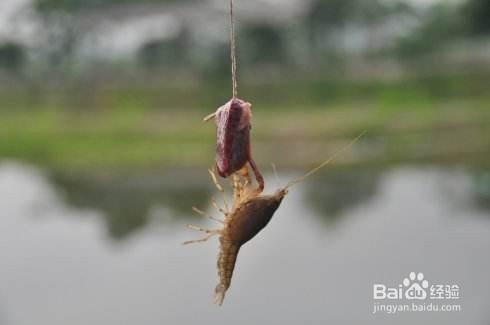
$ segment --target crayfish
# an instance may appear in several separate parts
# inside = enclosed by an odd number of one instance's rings
[[[206,229],[192,225],[187,225],[191,229],[197,230],[208,234],[203,238],[184,242],[184,245],[194,243],[204,242],[214,236],[219,236],[220,248],[217,265],[219,278],[219,282],[215,290],[215,304],[222,305],[226,292],[230,286],[237,257],[242,246],[256,236],[269,222],[287,194],[290,188],[312,175],[325,166],[339,154],[355,143],[362,135],[362,134],[347,146],[338,151],[330,158],[301,177],[289,182],[286,186],[280,188],[270,195],[260,195],[253,186],[246,172],[239,172],[232,174],[231,183],[233,191],[233,202],[230,208],[227,202],[224,188],[219,182],[213,169],[208,171],[218,191],[222,194],[224,207],[220,207],[213,198],[211,204],[224,216],[224,220],[218,219],[197,208],[193,207],[194,211],[204,216],[221,223],[222,227],[218,229]]]

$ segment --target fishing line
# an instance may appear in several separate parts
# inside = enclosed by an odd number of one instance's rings
[[[234,1],[230,0],[230,49],[232,80],[232,93],[233,99],[237,98],[238,92],[237,87],[238,89],[237,82],[237,69],[236,46],[235,29],[234,8]]]

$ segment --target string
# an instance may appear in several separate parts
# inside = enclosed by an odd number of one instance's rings
[[[237,98],[238,93],[237,88],[237,68],[236,49],[235,30],[234,13],[234,9],[233,0],[230,0],[230,55],[231,59],[232,79],[232,91],[233,99]]]

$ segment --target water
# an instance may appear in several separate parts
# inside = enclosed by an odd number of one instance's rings
[[[212,305],[212,293],[217,282],[215,266],[218,246],[216,240],[190,247],[180,246],[182,241],[200,236],[183,227],[188,222],[213,227],[212,222],[189,214],[189,207],[195,204],[204,206],[214,192],[204,174],[199,172],[182,181],[185,175],[175,173],[114,179],[110,177],[78,178],[55,175],[19,163],[7,162],[0,165],[0,325],[165,324],[360,324],[412,324],[417,321],[428,324],[489,324],[490,279],[490,217],[489,211],[490,183],[488,173],[455,168],[408,166],[380,171],[366,170],[320,175],[293,189],[267,228],[241,250],[232,286],[222,308]],[[408,312],[391,315],[373,313],[373,283],[397,285],[412,271],[423,272],[431,283],[456,283],[461,289],[462,312]],[[280,175],[283,183],[294,175]]]

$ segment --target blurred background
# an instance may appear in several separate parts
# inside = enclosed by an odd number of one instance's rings
[[[488,248],[490,243],[490,0],[236,0],[240,97],[253,103],[254,117],[252,135],[254,158],[265,174],[269,192],[327,158],[365,130],[365,137],[326,169],[293,190],[269,227],[240,254],[235,281],[222,311],[210,306],[215,280],[216,242],[185,249],[178,243],[200,235],[183,229],[187,221],[204,225],[208,222],[190,212],[193,205],[206,210],[215,191],[205,171],[214,161],[215,125],[202,123],[202,118],[231,98],[228,0],[1,0],[0,13],[0,324],[192,324],[196,318],[205,323],[323,324],[328,321],[410,324],[421,320],[435,324],[490,324],[490,314],[484,304],[490,299]],[[461,284],[463,311],[458,313],[413,313],[387,317],[372,315],[372,283],[398,283],[412,271],[423,271],[430,280]],[[278,177],[272,171],[271,162],[278,167]]]

